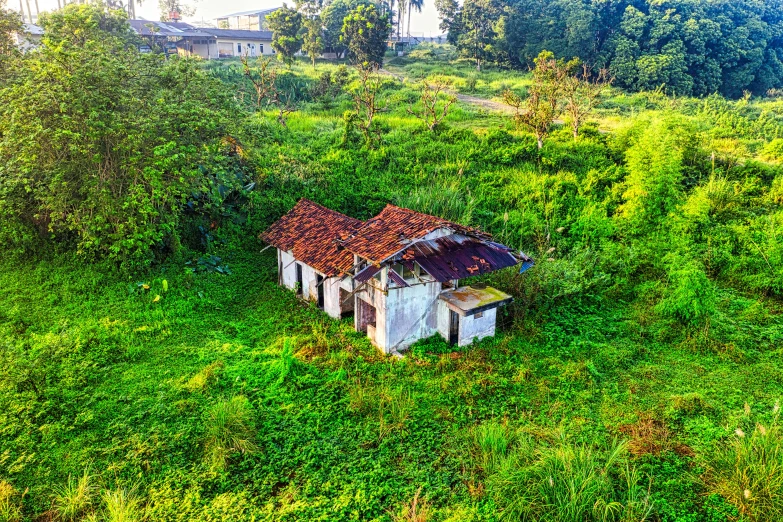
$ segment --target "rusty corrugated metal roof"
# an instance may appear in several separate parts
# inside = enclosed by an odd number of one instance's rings
[[[495,242],[486,241],[459,234],[434,239],[416,242],[402,252],[401,260],[409,269],[413,269],[414,262],[419,264],[427,273],[440,282],[480,275],[518,264],[520,261],[510,248]]]
[[[445,227],[457,233],[468,233],[475,236],[489,238],[489,236],[478,231],[452,222],[444,219],[391,205],[387,205],[377,216],[366,221],[360,229],[343,243],[346,249],[375,264],[382,262],[402,250],[411,242],[422,238],[434,231]]]
[[[292,251],[294,258],[314,268],[328,277],[345,274],[353,268],[353,254],[339,245],[339,241],[350,236],[362,226],[363,222],[327,208],[303,198],[287,213],[259,236],[263,241],[285,251]]]

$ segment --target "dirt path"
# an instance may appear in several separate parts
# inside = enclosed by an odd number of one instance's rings
[[[480,97],[462,94],[449,90],[448,92],[456,97],[458,101],[479,107],[488,111],[493,111],[508,114],[514,114],[516,109],[503,103]],[[394,73],[385,69],[381,69],[378,71],[382,74],[390,76],[400,81],[405,81],[406,77]],[[563,120],[558,119],[553,122],[556,124],[564,124]]]
[[[461,102],[476,106],[491,111],[495,111],[510,114],[515,113],[513,108],[502,103],[479,97],[461,94],[449,89],[448,93],[454,95]],[[399,81],[405,81],[407,77],[394,73],[386,69],[381,69],[377,72],[384,75],[390,76]]]
[[[458,100],[464,103],[471,104],[490,111],[494,111],[512,114],[516,111],[514,108],[499,102],[483,98],[472,96],[451,92],[451,94],[454,94]]]

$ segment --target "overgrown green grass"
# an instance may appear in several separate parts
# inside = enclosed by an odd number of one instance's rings
[[[717,101],[669,101],[653,93],[615,97],[601,110],[601,127],[616,116],[617,131],[606,135],[589,128],[577,142],[566,131],[556,132],[541,151],[506,118],[464,104],[455,108],[442,128],[431,134],[404,109],[416,96],[411,84],[388,79],[380,140],[370,146],[345,139],[343,113],[353,105],[345,93],[323,101],[306,94],[321,72],[337,66],[296,64],[289,74],[302,102],[283,127],[269,113],[249,114],[236,131],[255,184],[237,205],[182,232],[184,246],[151,272],[131,275],[58,252],[0,261],[0,521],[51,516],[121,520],[650,520],[707,522],[774,519],[780,439],[773,408],[783,392],[780,266],[782,175],[775,160],[751,161],[777,137],[774,119],[759,123],[756,113],[779,110],[769,101],[749,101],[747,110]],[[392,202],[480,227],[535,256],[536,266],[522,276],[510,269],[487,279],[516,297],[503,312],[498,336],[457,352],[437,338],[421,341],[401,360],[384,357],[346,321],[335,321],[276,285],[275,259],[254,238],[303,196],[362,219]],[[628,150],[647,161],[638,144],[654,122],[681,154],[681,179],[659,222],[629,223],[622,209],[628,198]],[[406,59],[390,62],[390,71],[468,76],[465,63],[442,67]],[[524,88],[525,76],[489,70],[476,93],[492,96],[502,80]],[[748,157],[710,147],[713,135],[747,145]],[[207,64],[219,76],[242,87],[236,64]],[[761,416],[749,423],[745,405]],[[222,274],[204,267],[229,267]]]

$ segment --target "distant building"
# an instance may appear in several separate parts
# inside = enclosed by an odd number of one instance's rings
[[[12,37],[16,46],[24,52],[36,48],[40,46],[42,37],[44,33],[43,28],[34,24],[24,24],[22,33],[14,33]]]
[[[264,31],[268,30],[268,26],[266,22],[266,17],[273,12],[281,8],[270,8],[272,9],[255,10],[239,12],[223,16],[216,19],[217,27],[221,29],[230,29],[256,31]]]
[[[272,33],[268,31],[226,29],[208,28],[199,28],[183,22],[165,22],[142,20],[129,20],[130,24],[134,31],[147,41],[149,50],[153,46],[165,50],[167,54],[176,54],[184,56],[198,56],[205,59],[216,59],[246,56],[250,57],[275,54],[272,48]]]
[[[337,318],[353,315],[355,329],[366,334],[374,344],[388,354],[404,349],[420,339],[439,334],[452,344],[462,346],[495,333],[497,308],[511,301],[511,296],[485,285],[459,286],[460,279],[522,264],[522,271],[533,265],[530,258],[494,241],[485,233],[436,217],[389,205],[378,215],[365,222],[344,215],[303,198],[285,215],[262,234],[261,239],[277,249],[279,284],[295,290],[302,298],[313,300],[330,316]]]

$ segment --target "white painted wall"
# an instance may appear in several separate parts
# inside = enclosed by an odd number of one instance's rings
[[[445,340],[449,341],[450,317],[450,310],[444,301],[439,299],[437,306],[437,331]]]
[[[279,281],[287,288],[294,290],[297,284],[296,269],[297,264],[302,265],[302,279],[303,283],[302,294],[303,299],[317,301],[318,292],[318,277],[320,273],[310,266],[300,261],[296,261],[291,253],[277,249],[278,255],[278,270],[282,270],[282,277]],[[346,282],[336,278],[329,278],[323,283],[324,289],[324,312],[335,318],[340,318],[339,297],[339,289],[350,285],[350,279]]]
[[[368,330],[368,336],[376,346],[386,353],[388,353],[386,336],[387,332],[386,325],[386,295],[381,289],[381,283],[375,279],[371,279],[362,289],[356,292],[354,299],[363,301],[374,307],[376,312],[376,325],[373,333]],[[357,301],[354,322],[355,329],[359,332],[359,304]],[[370,336],[374,333],[374,337]]]
[[[484,311],[482,317],[478,318],[474,315],[468,316],[460,316],[459,335],[458,346],[466,346],[474,342],[487,337],[494,336],[495,332],[496,316],[497,308]]]
[[[340,289],[344,289],[349,293],[353,290],[352,285],[353,280],[349,277],[342,278],[334,277],[326,280],[324,284],[324,311],[330,316],[337,319],[341,318],[341,311],[347,307],[342,304],[342,300],[340,296]],[[351,296],[351,301],[354,299]]]
[[[441,291],[441,283],[437,282],[414,284],[408,287],[398,287],[390,286],[386,300],[386,339],[387,345],[383,351],[402,350],[419,340],[430,336],[438,331],[438,296]]]
[[[219,53],[218,49],[220,43],[231,46],[233,56],[237,57],[245,55],[250,57],[257,56],[270,56],[274,54],[272,49],[271,40],[252,40],[238,39],[218,38],[214,44],[193,44],[193,55],[197,55],[205,59],[219,59]],[[188,43],[183,43],[181,46],[182,54],[187,54]],[[254,55],[248,45],[254,43],[255,47]],[[242,52],[238,52],[237,44],[241,44]]]

